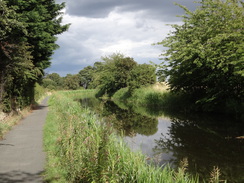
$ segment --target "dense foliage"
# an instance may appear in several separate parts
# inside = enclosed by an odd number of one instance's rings
[[[1,26],[0,35],[0,104],[1,102],[0,110],[7,112],[31,104],[34,99],[34,89],[35,83],[43,76],[43,70],[50,65],[50,57],[55,49],[58,47],[55,43],[56,39],[55,35],[59,34],[67,30],[68,25],[61,25],[60,11],[64,6],[64,4],[55,4],[55,1],[45,0],[22,1],[20,0],[8,0],[4,1],[0,1],[0,28]]]
[[[97,78],[96,78],[99,84],[99,96],[101,96],[107,94],[110,96],[118,90],[122,88],[126,87],[129,80],[131,71],[137,64],[132,58],[128,57],[124,57],[124,55],[120,54],[114,54],[108,57],[103,57],[103,61],[102,69],[101,71],[97,73]]]
[[[99,91],[97,96],[101,96],[106,95],[111,96],[117,91],[122,88],[129,87],[131,93],[136,88],[150,84],[152,84],[156,82],[156,78],[155,69],[156,68],[151,65],[145,64],[137,64],[134,60],[133,58],[127,57],[121,54],[114,54],[107,57],[103,57],[103,61],[101,65],[99,65],[99,69],[97,69],[94,75],[94,81],[96,84]]]
[[[88,89],[90,84],[93,79],[93,75],[95,68],[91,66],[88,66],[84,68],[85,69],[80,70],[79,74],[80,84],[82,86],[86,89]]]
[[[140,64],[133,68],[133,69],[130,74],[130,79],[128,83],[129,93],[132,94],[136,88],[141,88],[139,87],[146,86],[152,84],[154,84],[156,81],[155,67],[151,65],[145,64]]]
[[[215,110],[221,106],[229,105],[230,109],[234,106],[241,106],[235,109],[240,112],[244,96],[244,31],[243,27],[244,17],[244,3],[240,0],[204,0],[198,8],[193,12],[182,6],[187,14],[183,18],[183,25],[173,25],[174,31],[166,39],[159,43],[169,48],[164,55],[166,57],[162,67],[164,78],[168,78],[169,85],[173,91],[187,94],[192,96],[193,100],[204,110]]]

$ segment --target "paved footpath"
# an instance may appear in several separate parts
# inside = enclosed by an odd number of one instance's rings
[[[4,138],[0,143],[0,183],[42,183],[43,181],[42,176],[41,176],[44,170],[45,158],[45,154],[43,150],[43,128],[47,113],[47,103],[48,97],[40,104],[40,106],[25,118],[8,133],[4,137]]]

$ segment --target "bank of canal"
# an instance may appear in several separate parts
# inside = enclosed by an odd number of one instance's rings
[[[135,151],[141,151],[157,164],[160,166],[168,163],[172,167],[177,168],[183,159],[188,159],[188,171],[194,175],[198,174],[202,180],[209,180],[210,174],[214,167],[218,167],[221,172],[221,178],[229,182],[238,183],[244,181],[244,141],[239,136],[243,135],[244,126],[242,122],[230,117],[221,115],[215,116],[207,114],[178,114],[174,112],[170,112],[155,108],[148,110],[142,107],[138,108],[128,107],[124,104],[117,105],[110,101],[100,101],[94,98],[86,98],[80,100],[82,106],[92,108],[100,116],[115,127],[119,132],[123,131],[125,142]]]

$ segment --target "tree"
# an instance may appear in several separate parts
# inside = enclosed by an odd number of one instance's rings
[[[53,80],[48,78],[44,78],[42,81],[42,86],[45,88],[52,90],[56,90],[57,88],[57,83],[53,81]]]
[[[154,66],[147,64],[138,64],[138,65],[134,67],[131,71],[130,76],[130,81],[128,83],[129,91],[131,94],[134,90],[134,89],[153,84],[156,82],[156,68]]]
[[[25,89],[29,96],[30,102],[34,99],[34,90],[35,82],[41,79],[44,73],[44,69],[50,66],[50,60],[54,50],[58,48],[58,46],[55,42],[57,39],[56,35],[60,34],[68,29],[68,25],[61,25],[61,21],[62,19],[60,10],[64,8],[64,4],[55,4],[55,0],[34,0],[30,1],[14,0],[6,0],[8,7],[14,9],[18,15],[18,20],[23,23],[26,29],[27,34],[23,35],[19,35],[31,46],[28,50],[31,54],[32,58],[32,62],[35,70],[40,72],[36,72],[36,79],[28,81],[28,84]]]
[[[100,76],[100,72],[101,73],[103,69],[103,65],[105,65],[101,62],[95,62],[93,66],[92,80],[89,84],[91,89],[92,88],[96,88],[101,84],[100,82],[100,78],[99,80]]]
[[[55,90],[59,89],[63,89],[63,78],[57,73],[52,73],[50,74],[49,74],[45,77],[43,78],[42,83],[43,87],[51,89],[55,89]]]
[[[98,96],[103,96],[101,95],[107,94],[110,96],[120,89],[126,87],[128,82],[130,78],[130,73],[134,66],[138,65],[137,64],[133,59],[134,58],[126,57],[121,54],[113,54],[113,55],[106,57],[102,57],[103,61],[104,61],[103,64],[102,69],[97,78],[97,82],[101,85],[98,86],[99,90],[99,92]]]
[[[93,77],[94,69],[92,66],[88,66],[84,68],[85,69],[80,70],[79,74],[80,80],[80,85],[84,87],[85,89],[89,88],[90,84],[90,81],[91,83]]]
[[[22,107],[28,105],[34,101],[34,88],[37,81],[42,78],[43,70],[50,65],[50,59],[53,52],[58,46],[55,42],[57,38],[54,36],[67,30],[68,25],[61,25],[61,15],[60,11],[64,6],[64,4],[55,4],[55,0],[34,0],[30,1],[14,0],[7,0],[5,1],[1,0],[0,3],[0,60],[0,101],[6,110],[12,110],[9,108],[17,108],[14,106],[18,105]]]
[[[233,100],[237,102],[243,102],[244,90],[244,35],[243,23],[244,21],[244,3],[240,0],[204,0],[198,8],[193,12],[182,6],[186,13],[183,17],[183,25],[173,25],[174,30],[166,39],[159,43],[169,48],[163,56],[166,56],[165,61],[162,65],[165,78],[169,78],[168,82],[172,90],[176,92],[182,92],[191,95],[197,103],[202,105],[209,110],[213,109],[217,105],[223,104],[228,100]]]
[[[34,67],[30,50],[31,46],[23,39],[23,36],[27,34],[24,24],[18,20],[18,16],[15,11],[7,7],[4,1],[0,1],[0,14],[1,12],[0,21],[0,70],[0,96],[1,110],[7,112],[13,109],[14,111],[17,107],[21,107],[29,103],[28,97],[29,93],[24,89],[29,85],[29,81],[36,80],[39,70]]]
[[[75,90],[79,88],[80,86],[79,84],[80,82],[78,74],[73,75],[69,74],[67,74],[67,75],[64,79],[64,88],[68,90]]]
[[[50,60],[54,50],[58,48],[58,46],[55,42],[57,39],[56,35],[60,34],[68,29],[69,25],[61,25],[62,17],[59,15],[63,14],[59,11],[66,7],[64,3],[60,4],[56,4],[54,0],[33,0],[29,1],[15,0],[7,0],[8,7],[13,7],[20,16],[20,21],[24,22],[26,26],[28,33],[25,37],[27,41],[32,47],[31,51],[32,53],[34,65],[43,71],[46,68],[50,66]]]

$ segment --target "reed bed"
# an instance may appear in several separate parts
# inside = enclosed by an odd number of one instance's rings
[[[84,96],[85,92],[57,92],[49,99],[49,111],[44,131],[44,142],[47,155],[47,164],[45,174],[46,182],[90,183],[88,182],[97,183],[150,183],[195,183],[199,182],[198,178],[188,175],[185,170],[186,166],[180,168],[176,171],[171,169],[167,166],[163,167],[158,167],[148,164],[145,156],[138,152],[132,152],[125,144],[122,139],[115,134],[111,126],[100,121],[93,112],[85,108],[81,108],[80,104],[74,100]],[[89,95],[93,95],[93,91],[89,91]]]

